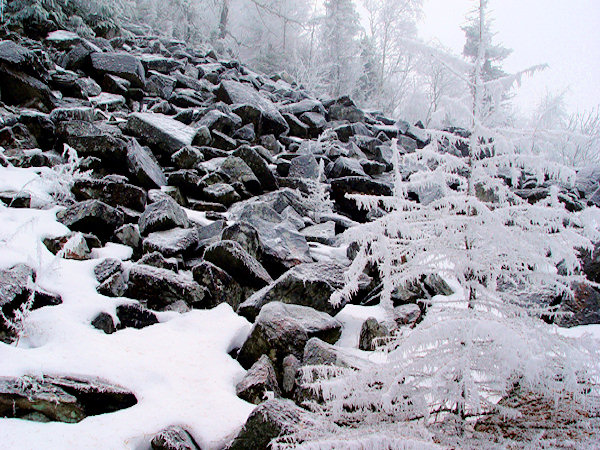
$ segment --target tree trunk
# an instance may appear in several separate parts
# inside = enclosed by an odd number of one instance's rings
[[[229,9],[229,0],[222,0],[222,7],[220,17],[219,28],[219,32],[218,39],[224,39],[227,34],[227,29]]]

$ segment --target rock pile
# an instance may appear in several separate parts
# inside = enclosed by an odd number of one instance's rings
[[[0,164],[21,167],[50,167],[67,163],[65,148],[78,154],[70,163],[79,174],[70,186],[72,197],[56,217],[73,232],[45,242],[47,249],[64,258],[89,259],[91,250],[111,241],[131,247],[134,261],[102,260],[95,269],[99,294],[124,299],[116,311],[117,324],[109,310],[98,315],[90,324],[108,334],[127,327],[140,328],[159,322],[153,311],[187,311],[194,308],[211,308],[225,301],[255,325],[236,357],[249,373],[236,387],[241,397],[255,404],[274,396],[254,413],[230,448],[262,448],[285,427],[280,417],[301,417],[310,414],[282,397],[300,398],[294,383],[300,366],[309,362],[353,366],[352,360],[333,345],[340,336],[341,324],[333,317],[339,310],[327,302],[332,292],[342,286],[347,258],[317,262],[314,248],[338,245],[343,231],[372,217],[347,198],[347,194],[391,195],[392,139],[398,139],[402,152],[413,152],[429,143],[423,129],[359,109],[350,98],[320,99],[280,77],[259,75],[236,61],[218,58],[213,50],[192,50],[179,41],[148,36],[86,39],[60,30],[37,42],[10,33],[0,41]],[[35,291],[35,272],[24,265],[0,272],[0,338],[8,342],[15,337],[9,323],[16,310],[33,298],[34,308],[61,303],[52,294]],[[425,280],[423,285],[394,292],[399,326],[413,326],[425,310],[416,300],[448,291],[441,280]],[[51,382],[46,389],[65,389],[64,400],[44,415],[52,420],[80,420],[87,412],[78,395],[68,393],[75,382]],[[594,201],[599,175],[589,172],[577,192],[563,191],[560,199],[575,211]],[[171,448],[165,442],[181,442],[182,448],[198,448],[187,431],[175,428],[162,431],[152,442],[153,448]],[[360,347],[368,351],[389,332],[371,318],[363,328]],[[534,202],[549,195],[549,188],[524,180],[515,188],[520,196]],[[1,192],[0,201],[11,207],[31,207],[31,199],[18,192]],[[371,297],[377,285],[376,273],[365,276],[355,302]],[[9,380],[3,380],[0,403],[19,394]],[[422,202],[435,197],[437,192],[414,193]],[[33,419],[24,402],[17,415]],[[122,393],[128,405],[134,400]]]

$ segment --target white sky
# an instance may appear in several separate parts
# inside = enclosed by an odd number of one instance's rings
[[[550,66],[546,71],[537,74],[523,84],[516,101],[525,113],[531,111],[539,99],[547,89],[554,93],[568,90],[566,98],[569,109],[574,112],[590,109],[600,104],[600,0],[491,0],[492,16],[495,20],[496,41],[515,51],[505,62],[504,68],[511,73],[536,64],[546,63]],[[461,53],[464,42],[464,34],[460,28],[465,22],[465,16],[475,3],[471,0],[424,0],[425,17],[420,26],[421,36],[427,40],[436,39],[457,53]]]

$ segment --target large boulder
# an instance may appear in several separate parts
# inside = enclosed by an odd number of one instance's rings
[[[332,344],[340,338],[342,324],[331,316],[308,307],[296,305],[290,305],[279,302],[271,302],[263,307],[258,316],[250,334],[240,350],[238,360],[243,367],[249,368],[264,354],[268,355],[275,367],[279,378],[281,374],[282,362],[287,355],[291,354],[301,360],[306,342],[314,336]]]
[[[260,288],[267,285],[272,282],[272,278],[259,262],[251,255],[237,242],[233,241],[224,240],[210,246],[205,250],[204,259],[223,269],[242,284],[249,287]]]
[[[57,220],[72,230],[87,233],[92,233],[101,239],[107,240],[114,234],[115,230],[123,225],[124,221],[124,216],[122,212],[115,208],[105,203],[98,200],[87,200],[82,202],[76,203],[57,213]]]
[[[140,218],[138,223],[141,235],[146,235],[153,232],[167,230],[177,227],[189,228],[191,224],[184,209],[174,200],[166,195],[159,200],[147,206]]]
[[[349,215],[354,220],[358,222],[365,222],[367,218],[367,210],[359,209],[355,201],[346,197],[347,194],[362,194],[380,196],[391,196],[393,192],[391,186],[385,183],[371,179],[367,177],[350,176],[332,180],[331,184],[332,198],[341,211]]]
[[[182,123],[166,115],[155,113],[135,113],[129,116],[126,129],[133,135],[141,139],[150,146],[154,147],[164,154],[170,156],[179,150],[187,146],[191,145],[196,134],[197,130]]]
[[[222,163],[219,171],[226,175],[230,183],[241,183],[248,192],[256,194],[261,192],[261,184],[252,170],[241,158],[234,156],[228,156]]]
[[[53,421],[71,423],[79,422],[89,416],[110,413],[130,407],[138,403],[135,395],[122,387],[97,379],[80,379],[68,377],[55,377],[46,375],[41,377],[25,376],[17,378],[0,377],[0,417],[17,418],[42,422]]]
[[[216,93],[217,99],[229,104],[236,104],[235,112],[247,123],[254,123],[258,134],[267,134],[272,133],[278,135],[287,132],[289,128],[285,120],[276,107],[270,100],[263,96],[250,85],[230,80],[223,80]]]
[[[206,292],[204,288],[184,274],[179,274],[169,270],[140,264],[136,264],[131,267],[129,274],[127,296],[131,298],[142,300],[147,300],[149,308],[158,310],[162,310],[182,299],[189,307],[196,308],[204,307]]]
[[[252,171],[260,183],[262,188],[267,191],[271,191],[277,189],[278,187],[277,181],[267,162],[259,153],[257,150],[251,147],[244,145],[234,151],[233,155],[242,159]]]
[[[72,120],[70,121],[60,122],[56,131],[60,141],[65,143],[74,148],[80,156],[93,156],[109,162],[113,164],[121,164],[125,160],[126,152],[126,144],[122,138],[122,134],[119,128],[105,123],[99,122],[92,123],[80,120]]]
[[[102,76],[106,74],[114,75],[127,80],[135,87],[144,88],[146,80],[144,67],[138,58],[128,53],[107,53],[95,52],[90,54],[92,67],[96,73]]]
[[[359,109],[349,97],[345,96],[334,101],[328,108],[329,115],[331,120],[347,121],[352,123],[357,122],[365,122],[365,115],[363,111]]]
[[[307,306],[332,315],[338,312],[344,305],[333,306],[329,301],[332,294],[343,287],[345,283],[344,275],[345,267],[337,264],[327,263],[310,263],[297,265],[284,274],[273,283],[257,292],[241,304],[238,313],[252,321],[254,320],[263,306],[274,301],[290,304]],[[370,283],[366,275],[361,282],[365,287]]]

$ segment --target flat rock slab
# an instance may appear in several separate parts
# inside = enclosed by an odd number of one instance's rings
[[[127,53],[107,53],[95,52],[90,55],[93,69],[100,74],[109,74],[117,76],[127,80],[132,83],[133,86],[143,88],[145,84],[145,71],[143,66],[138,58]]]
[[[155,147],[165,154],[171,155],[186,146],[191,145],[196,134],[197,130],[182,123],[166,115],[155,113],[134,113],[130,117],[127,123],[127,130],[135,136],[140,138],[150,145]]]
[[[141,235],[146,235],[153,232],[167,230],[177,227],[187,228],[191,226],[190,222],[185,211],[179,204],[169,197],[165,196],[160,200],[147,206],[144,212],[141,216],[138,223]]]
[[[74,231],[89,232],[94,234],[102,239],[107,239],[111,237],[116,229],[123,225],[124,221],[123,213],[111,206],[103,202],[96,200],[87,200],[82,202],[76,203],[57,213],[57,220]]]
[[[167,180],[161,168],[153,158],[149,151],[141,146],[136,139],[131,139],[127,145],[127,166],[130,173],[135,180],[143,187],[149,189],[162,187],[167,185]]]
[[[150,233],[143,243],[143,249],[144,253],[158,252],[167,258],[173,256],[192,253],[197,249],[199,242],[199,238],[198,233],[195,228],[178,228],[180,227],[169,230]]]
[[[0,417],[21,418],[42,421],[54,421],[72,423],[79,422],[87,417],[112,412],[131,407],[137,403],[136,397],[130,392],[123,388],[98,379],[80,379],[65,377],[56,377],[46,376],[42,378],[27,376],[18,378],[0,377]]]

